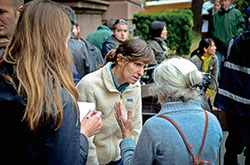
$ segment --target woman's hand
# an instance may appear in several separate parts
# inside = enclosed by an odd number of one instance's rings
[[[86,136],[87,138],[98,133],[100,130],[102,126],[101,115],[103,114],[99,111],[89,111],[86,116],[82,119],[81,124],[80,132]]]
[[[123,105],[119,102],[117,103],[116,103],[114,107],[115,111],[114,114],[117,121],[119,125],[122,132],[123,137],[124,138],[122,139],[131,137],[132,121],[132,111],[130,110],[128,110],[127,116],[127,120],[126,118],[123,111],[122,106]]]

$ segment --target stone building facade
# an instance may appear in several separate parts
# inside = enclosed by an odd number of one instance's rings
[[[62,4],[67,5],[71,7],[76,11],[77,17],[77,22],[80,26],[81,30],[81,35],[84,39],[87,35],[87,34],[97,29],[98,26],[102,24],[105,20],[112,19],[116,19],[123,18],[128,20],[131,25],[133,17],[133,16],[141,11],[141,2],[138,0],[52,0]]]

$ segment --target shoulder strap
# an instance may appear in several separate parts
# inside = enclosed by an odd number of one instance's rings
[[[208,116],[207,111],[204,111],[206,120],[205,122],[205,126],[203,136],[202,143],[199,155],[199,158],[195,158],[195,157],[192,151],[192,148],[188,143],[184,135],[181,130],[175,122],[170,118],[166,116],[161,115],[157,117],[163,118],[171,122],[175,127],[178,131],[182,138],[188,150],[192,156],[194,163],[199,162],[201,163],[199,164],[210,164],[206,161],[203,161],[202,163],[201,158],[203,150],[206,137],[208,125]]]

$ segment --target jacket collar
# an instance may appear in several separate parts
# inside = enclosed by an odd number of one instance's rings
[[[111,72],[110,71],[110,67],[113,63],[112,62],[108,62],[103,68],[102,70],[101,77],[107,90],[109,90],[111,92],[119,92],[116,87],[112,78]],[[131,84],[127,87],[126,88],[124,92],[129,91],[136,87],[139,87],[139,83],[140,85],[139,81],[134,84]]]
[[[98,30],[106,30],[112,32],[112,30],[108,27],[104,25],[100,25],[97,29]]]
[[[228,10],[225,10],[221,8],[221,10],[220,8],[218,12],[221,16],[222,15],[228,12],[233,9],[235,8],[233,7],[235,6],[231,5]]]
[[[160,110],[159,115],[162,114],[178,112],[182,111],[195,110],[201,110],[201,106],[199,102],[198,101],[194,101],[193,100],[186,102],[186,103],[182,101],[177,101],[165,103],[162,107],[161,112]]]

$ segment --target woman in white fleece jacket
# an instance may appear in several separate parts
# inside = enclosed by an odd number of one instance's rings
[[[96,109],[102,111],[102,116],[103,126],[100,132],[93,137],[89,138],[89,152],[87,164],[91,165],[106,164],[121,164],[121,161],[119,145],[122,139],[122,134],[114,116],[114,107],[117,102],[121,102],[123,106],[124,112],[126,115],[128,110],[133,110],[132,123],[133,123],[132,138],[137,141],[142,127],[141,90],[139,81],[144,72],[144,68],[154,60],[154,54],[150,47],[142,40],[131,39],[124,42],[115,50],[111,50],[106,57],[106,64],[100,69],[83,77],[77,86],[78,91],[80,96],[78,101],[87,102],[94,102],[96,105]]]

